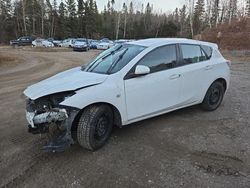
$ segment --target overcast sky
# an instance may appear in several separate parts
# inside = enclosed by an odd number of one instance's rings
[[[154,10],[155,11],[161,11],[166,12],[174,10],[176,7],[180,7],[184,4],[185,0],[133,0],[133,2],[138,8],[142,6],[139,5],[143,3],[146,4],[149,2],[151,4],[153,4]],[[99,10],[103,10],[104,5],[106,5],[108,1],[109,0],[96,0],[97,4],[98,4],[98,8]],[[132,1],[130,0],[116,0],[116,8],[121,8],[124,1],[127,5],[128,4]]]
[[[130,2],[132,1],[134,5],[137,9],[139,9],[141,8],[141,4],[144,3],[145,5],[149,2],[151,4],[153,4],[154,10],[158,12],[161,11],[164,13],[170,11],[172,12],[176,7],[182,7],[186,0],[115,0],[115,8],[120,10],[124,2],[129,5]],[[109,0],[96,0],[98,6],[98,10],[101,11],[103,10],[105,4],[106,6],[108,1]],[[56,0],[60,3],[62,1],[60,0]],[[64,2],[66,1],[64,0],[63,0]]]
[[[145,5],[149,2],[151,4],[153,4],[154,10],[154,12],[160,12],[165,13],[172,12],[176,7],[180,8],[188,1],[186,0],[115,0],[116,3],[115,6],[116,9],[121,9],[122,5],[124,2],[129,5],[129,3],[132,1],[137,10],[141,8],[141,4],[144,3]],[[96,0],[98,6],[98,10],[101,11],[103,10],[105,4],[106,6],[108,1],[109,0]],[[244,4],[245,0],[238,0],[238,4],[241,8]],[[56,0],[60,3],[62,1],[66,1],[64,0]]]

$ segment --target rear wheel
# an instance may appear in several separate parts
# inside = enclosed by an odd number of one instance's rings
[[[94,105],[85,109],[82,114],[79,121],[77,131],[77,139],[79,144],[86,149],[94,151],[100,148],[106,143],[110,136],[112,130],[113,124],[113,114],[112,110],[109,106],[105,105]]]
[[[201,105],[204,110],[211,111],[216,110],[220,105],[223,99],[225,93],[225,89],[222,83],[218,81],[217,81],[213,83],[209,88],[203,101],[202,105]]]

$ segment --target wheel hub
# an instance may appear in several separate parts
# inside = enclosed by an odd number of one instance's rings
[[[220,90],[217,88],[216,88],[212,90],[210,97],[210,104],[214,105],[214,104],[218,103],[218,102],[220,98]]]
[[[103,116],[98,120],[95,132],[97,134],[95,134],[97,139],[100,139],[105,136],[105,135],[107,131],[108,125],[108,121],[106,117],[104,116]]]

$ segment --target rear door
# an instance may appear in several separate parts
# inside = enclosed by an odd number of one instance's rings
[[[179,73],[178,68],[176,68],[177,62],[177,50],[176,45],[167,45],[169,46],[160,47],[150,52],[146,55],[139,61],[137,65],[143,65],[149,67],[151,72],[147,75],[138,77],[125,77],[124,83],[125,87],[127,109],[128,119],[131,121],[138,118],[142,118],[148,116],[159,113],[166,110],[173,108],[179,103],[180,92],[181,76]]]
[[[213,65],[209,60],[209,56],[200,45],[184,44],[180,44],[179,46],[181,57],[182,55],[182,60],[180,66],[180,74],[182,75],[181,88],[181,95],[180,100],[184,106],[185,105],[195,103],[201,100],[203,96],[202,96],[204,89],[208,88],[210,81],[209,77],[213,69]]]

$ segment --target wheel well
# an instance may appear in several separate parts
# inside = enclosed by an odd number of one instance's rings
[[[203,101],[204,101],[206,94],[209,89],[213,83],[218,82],[222,83],[224,88],[224,91],[226,91],[227,87],[227,83],[225,79],[223,78],[219,78],[213,82],[206,91],[205,96],[204,94]]]
[[[227,83],[225,79],[224,78],[220,78],[214,81],[217,82],[217,81],[223,84],[224,89],[226,92],[227,87]]]
[[[93,105],[106,105],[110,107],[112,109],[114,117],[114,125],[115,125],[119,127],[123,126],[122,125],[121,116],[119,111],[116,107],[111,104],[107,103],[94,103],[92,104],[87,106],[81,110],[79,111],[72,124],[71,129],[72,138],[75,140],[78,140],[76,139],[77,131],[77,126],[80,118],[84,110],[89,107]]]

